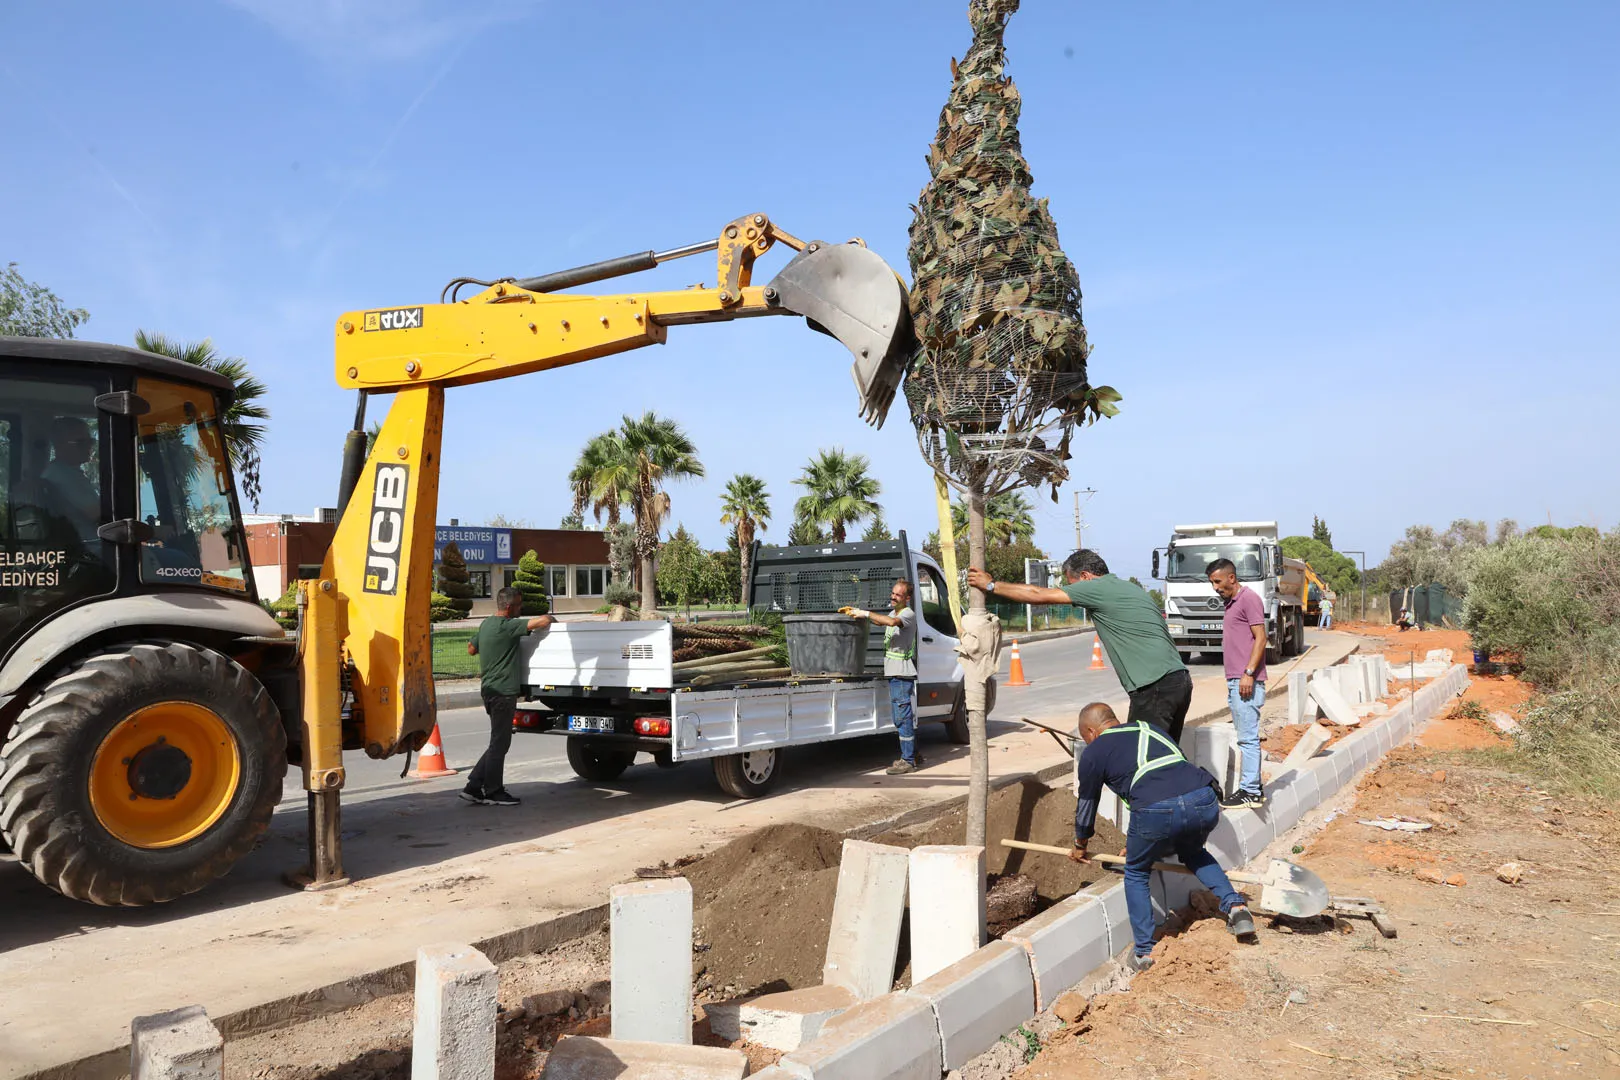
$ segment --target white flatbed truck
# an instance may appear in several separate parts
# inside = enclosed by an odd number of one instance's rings
[[[521,708],[514,730],[567,737],[569,764],[580,777],[599,782],[616,779],[644,752],[663,768],[697,760],[710,761],[719,787],[738,799],[767,794],[781,776],[783,752],[790,747],[893,732],[887,680],[882,676],[883,628],[869,628],[864,674],[852,676],[797,676],[700,689],[684,685],[674,666],[673,625],[663,620],[622,622],[562,622],[524,640],[525,697],[546,711]],[[953,742],[968,741],[956,626],[947,598],[944,575],[933,559],[908,547],[903,531],[898,540],[788,547],[755,546],[748,604],[754,613],[825,614],[847,605],[886,612],[892,583],[903,573],[912,584],[918,627],[916,711],[919,723],[944,723]]]

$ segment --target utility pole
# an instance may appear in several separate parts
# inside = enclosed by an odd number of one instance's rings
[[[1082,513],[1082,506],[1081,495],[1085,495],[1087,503],[1096,493],[1096,489],[1088,488],[1075,491],[1075,512],[1076,544],[1077,550],[1084,547],[1083,532],[1085,525]]]

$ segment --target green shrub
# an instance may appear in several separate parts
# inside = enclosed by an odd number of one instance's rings
[[[638,607],[640,603],[640,592],[632,586],[623,582],[614,581],[607,586],[604,593],[605,606],[602,610],[610,610],[614,606]]]
[[[437,592],[446,598],[447,602],[457,611],[456,618],[466,618],[470,613],[473,605],[474,589],[462,555],[457,545],[452,541],[443,548],[437,574]]]
[[[463,617],[461,611],[450,597],[438,592],[432,592],[430,596],[430,620],[435,623],[458,619]]]
[[[545,565],[538,559],[536,551],[530,549],[520,559],[512,584],[523,594],[522,615],[529,616],[546,614],[551,610],[545,583]]]
[[[276,620],[283,629],[297,629],[297,581],[292,581],[282,595],[274,601],[261,601],[262,605]]]

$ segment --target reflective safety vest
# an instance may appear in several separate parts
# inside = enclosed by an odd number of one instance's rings
[[[1133,790],[1138,782],[1149,773],[1157,769],[1186,761],[1185,756],[1177,745],[1165,734],[1145,721],[1105,729],[1098,737],[1121,733],[1134,733],[1137,738],[1137,768],[1131,779],[1130,784]],[[1150,743],[1159,743],[1167,752],[1149,760]],[[1122,802],[1129,808],[1130,799],[1120,796]]]
[[[894,647],[893,643],[901,628],[895,626],[887,627],[885,631],[885,658],[900,661],[914,661],[916,654],[916,641],[915,624],[913,624],[910,647],[902,649]]]

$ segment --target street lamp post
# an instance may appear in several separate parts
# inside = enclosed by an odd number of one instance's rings
[[[1360,585],[1360,618],[1362,622],[1366,622],[1366,587],[1365,583],[1366,571],[1364,551],[1341,550],[1341,554],[1350,555],[1359,555],[1361,560]]]

